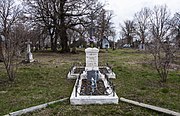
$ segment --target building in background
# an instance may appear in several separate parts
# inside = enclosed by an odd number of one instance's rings
[[[107,37],[104,36],[102,40],[102,48],[110,48],[110,43]]]

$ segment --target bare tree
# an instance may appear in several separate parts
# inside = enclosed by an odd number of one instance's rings
[[[170,36],[170,27],[169,23],[170,19],[170,13],[167,9],[167,6],[155,6],[151,13],[150,22],[150,30],[152,39],[151,44],[149,47],[150,52],[151,52],[154,57],[154,62],[156,69],[158,72],[160,76],[162,82],[166,82],[168,74],[168,71],[169,65],[172,61],[173,55],[172,48],[171,48],[169,34]]]
[[[108,37],[110,36],[114,36],[115,31],[114,28],[112,21],[113,16],[113,12],[109,10],[105,10],[103,7],[102,9],[100,9],[98,13],[95,14],[95,16],[94,21],[96,26],[94,27],[96,28],[95,31],[96,29],[95,37],[98,38],[98,42],[100,46],[101,49],[102,47],[102,40],[104,37],[104,36]]]
[[[26,9],[28,16],[27,15],[29,22],[31,22],[32,27],[36,30],[37,27],[41,29],[43,28],[47,30],[46,32],[47,32],[51,39],[51,50],[53,51],[57,51],[57,41],[58,37],[56,33],[57,33],[57,29],[55,25],[59,25],[59,19],[57,15],[57,13],[55,13],[56,9],[56,4],[59,5],[53,0],[25,0],[26,5],[27,3]],[[35,47],[38,48],[40,44],[40,39],[38,43],[39,45]],[[39,40],[34,40],[37,41]],[[39,32],[41,31],[37,31]],[[56,37],[55,35],[56,34]]]
[[[56,50],[57,39],[60,38],[61,42],[61,46],[62,48],[61,52],[68,52],[70,51],[69,44],[68,46],[69,41],[67,33],[68,28],[69,29],[77,29],[75,28],[79,26],[77,25],[84,25],[84,20],[86,16],[90,14],[90,9],[98,2],[95,0],[88,1],[86,0],[75,0],[77,1],[71,0],[26,0],[30,10],[29,11],[33,14],[31,14],[37,22],[39,22],[44,26],[48,29],[49,33],[51,36],[51,47],[55,47],[51,49],[53,49],[53,51],[57,51]]]
[[[141,41],[141,48],[139,49],[145,50],[145,41],[148,34],[149,19],[150,15],[150,9],[145,7],[146,8],[141,9],[141,11],[136,13],[135,16],[134,20],[135,22],[136,33],[139,37]]]
[[[124,26],[122,25],[120,25],[121,28],[121,32],[119,32],[123,35],[124,39],[128,40],[127,41],[127,44],[131,45],[132,47],[133,43],[133,38],[135,35],[135,26],[134,21],[129,20],[125,20],[127,21],[124,21]]]
[[[175,13],[173,18],[172,18],[170,22],[171,28],[171,32],[173,39],[174,37],[174,42],[178,50],[179,48],[180,50],[180,13]]]
[[[15,56],[17,56],[16,54],[18,44],[19,44],[17,39],[13,32],[13,28],[18,20],[19,14],[20,16],[21,11],[18,6],[15,6],[13,0],[1,0],[0,3],[0,27],[2,31],[1,33],[5,38],[3,47],[3,51],[2,55],[4,64],[10,81],[13,81],[15,79],[15,75],[17,68]]]

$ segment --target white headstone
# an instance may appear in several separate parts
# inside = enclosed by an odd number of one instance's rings
[[[31,51],[30,43],[28,43],[27,46],[27,53],[30,53]]]
[[[86,65],[85,69],[86,71],[89,70],[99,70],[98,65],[98,55],[99,49],[95,48],[87,48],[86,50],[85,48],[86,58]]]
[[[27,47],[26,60],[28,62],[33,62],[34,61],[33,56],[31,52],[31,47],[30,46],[31,42],[28,41],[27,43],[26,41]]]

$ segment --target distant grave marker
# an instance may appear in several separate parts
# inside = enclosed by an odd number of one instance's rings
[[[31,52],[31,46],[29,46],[33,43],[29,41],[25,43],[27,44],[26,58],[25,61],[29,63],[34,62],[33,56]]]

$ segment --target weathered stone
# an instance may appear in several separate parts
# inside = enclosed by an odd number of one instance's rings
[[[34,62],[33,56],[31,52],[31,47],[30,46],[31,42],[26,42],[27,46],[26,60],[24,61],[31,63],[29,62]]]
[[[99,49],[95,48],[87,48],[86,50],[85,48],[86,56],[86,65],[85,69],[86,71],[89,70],[98,70],[99,69],[98,66],[98,55]]]
[[[115,78],[115,75],[110,68],[106,67],[103,68],[98,66],[98,54],[99,50],[96,48],[87,48],[86,50],[85,48],[86,56],[86,63],[85,68],[81,68],[79,66],[79,70],[81,69],[81,71],[76,71],[77,68],[78,70],[78,67],[73,67],[68,74],[68,77],[69,79],[76,78],[76,82],[71,95],[70,99],[70,103],[73,105],[92,104],[118,104],[118,101],[119,99],[117,95],[114,90],[114,85],[110,82],[108,78],[111,77],[111,78]],[[102,70],[102,74],[101,72]]]

